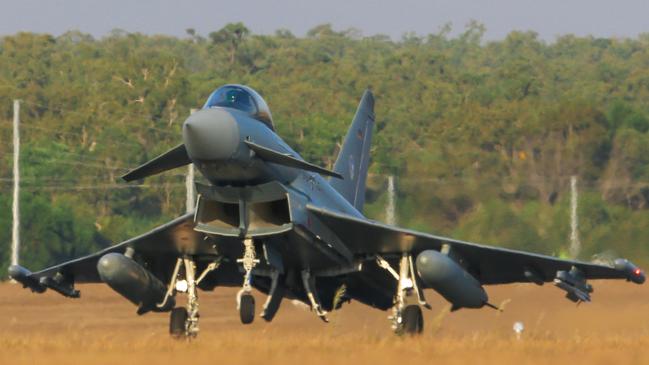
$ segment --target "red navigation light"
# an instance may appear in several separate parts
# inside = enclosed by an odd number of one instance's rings
[[[640,268],[636,268],[634,271],[634,274],[638,276],[640,276],[642,272]]]

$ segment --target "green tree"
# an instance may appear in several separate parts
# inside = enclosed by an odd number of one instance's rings
[[[228,48],[230,64],[233,64],[235,60],[237,51],[246,38],[250,34],[249,30],[243,23],[240,22],[236,23],[229,23],[219,30],[215,32],[210,33],[209,36],[213,44],[218,45],[224,45]]]

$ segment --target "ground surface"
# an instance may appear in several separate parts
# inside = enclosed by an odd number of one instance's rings
[[[491,300],[505,307],[503,314],[490,309],[466,310],[450,313],[445,302],[433,292],[426,293],[433,304],[433,311],[425,311],[426,328],[423,336],[416,338],[397,338],[390,331],[386,313],[352,303],[331,315],[331,323],[323,324],[310,311],[285,300],[274,322],[269,324],[258,318],[251,326],[244,326],[239,323],[234,301],[234,289],[222,289],[209,293],[201,293],[201,333],[198,339],[188,342],[171,340],[167,334],[167,314],[135,315],[135,307],[103,285],[81,285],[82,299],[65,299],[52,291],[39,296],[12,284],[0,284],[0,303],[4,324],[0,326],[0,364],[171,364],[219,364],[223,363],[280,364],[394,363],[449,364],[554,364],[575,363],[606,364],[649,364],[649,285],[641,286],[617,281],[613,282],[594,282],[593,302],[576,306],[564,298],[560,290],[551,286],[515,285],[488,288]],[[520,341],[515,338],[511,326],[517,321],[524,322],[525,330]],[[258,295],[258,313],[264,296]]]

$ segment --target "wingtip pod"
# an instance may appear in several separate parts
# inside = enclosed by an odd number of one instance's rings
[[[644,271],[630,261],[626,259],[619,258],[615,260],[614,267],[618,270],[622,272],[626,275],[627,280],[631,281],[637,284],[642,284],[645,282],[646,278]]]
[[[32,277],[32,273],[27,269],[19,265],[11,265],[8,269],[8,273],[10,278],[22,284],[24,288],[30,288],[34,292],[41,293],[45,292],[47,288],[41,284],[36,278]]]

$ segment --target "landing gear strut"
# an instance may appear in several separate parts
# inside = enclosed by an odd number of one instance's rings
[[[323,310],[315,288],[315,279],[308,270],[304,270],[306,271],[302,271],[302,278],[304,287],[311,305],[312,311],[314,311],[316,314],[323,322],[328,323],[327,312]]]
[[[413,264],[412,257],[408,254],[404,253],[400,259],[399,270],[398,274],[388,262],[381,257],[377,257],[378,265],[388,271],[397,281],[397,292],[394,300],[393,315],[389,317],[392,321],[392,328],[397,335],[417,335],[423,332],[424,325],[421,307],[431,308],[418,286]]]
[[[158,307],[163,308],[168,300],[178,292],[186,293],[187,297],[187,304],[185,308],[181,307],[174,308],[170,314],[169,331],[172,336],[178,338],[191,338],[196,337],[199,331],[199,318],[198,285],[203,278],[210,272],[216,269],[219,265],[219,261],[211,262],[205,269],[197,279],[196,276],[196,266],[194,260],[188,256],[177,259],[175,267],[164,299],[162,303],[158,304]],[[184,278],[180,279],[181,267],[184,269],[182,273]]]
[[[251,273],[254,268],[260,261],[260,260],[256,258],[256,254],[254,244],[252,238],[247,238],[243,240],[244,248],[244,254],[242,259],[237,260],[237,262],[242,263],[245,273],[243,286],[237,295],[237,306],[240,315],[240,319],[243,324],[249,324],[254,321],[255,307],[255,300],[251,293],[252,289],[251,283],[252,277]]]

